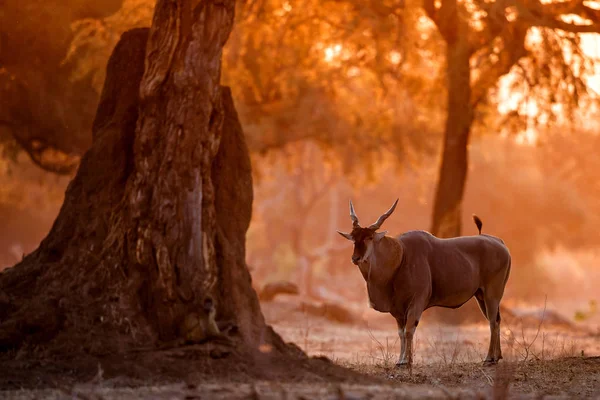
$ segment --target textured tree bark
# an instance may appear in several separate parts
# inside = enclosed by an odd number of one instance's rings
[[[107,67],[107,78],[93,126],[93,145],[84,157],[77,173],[67,190],[63,207],[51,231],[39,248],[14,267],[0,273],[0,350],[19,349],[23,352],[33,345],[42,345],[47,351],[102,353],[124,350],[182,337],[185,317],[200,308],[204,297],[211,294],[217,302],[217,319],[232,319],[238,324],[241,341],[255,349],[264,343],[283,349],[284,343],[264,322],[245,262],[245,235],[251,217],[252,185],[249,155],[229,90],[220,86],[221,53],[233,24],[234,1],[204,0],[162,0],[157,4],[152,29],[138,29],[125,33],[116,47]]]
[[[223,109],[221,103],[220,72],[222,48],[226,41],[233,25],[234,1],[168,1],[158,2],[148,40],[145,72],[140,85],[140,115],[138,119],[134,144],[134,172],[127,184],[125,196],[128,210],[127,225],[131,227],[127,235],[128,264],[139,274],[150,278],[143,306],[155,319],[154,323],[161,337],[176,337],[174,329],[189,308],[200,307],[201,295],[212,292],[217,276],[215,250],[216,218],[214,204],[214,189],[211,178],[211,165],[219,147],[223,117]]]
[[[460,236],[461,232],[462,202],[468,170],[468,159],[467,148],[471,126],[473,122],[473,108],[471,104],[470,60],[471,52],[467,39],[468,35],[457,35],[457,40],[448,42],[447,47],[448,106],[448,115],[446,120],[442,158],[435,195],[431,232],[435,235],[441,237],[451,237]]]

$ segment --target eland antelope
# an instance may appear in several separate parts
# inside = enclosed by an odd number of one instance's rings
[[[399,200],[373,224],[367,227],[361,227],[353,205],[350,200],[350,217],[354,225],[350,233],[337,232],[355,244],[351,262],[357,265],[367,285],[367,290],[371,307],[380,312],[389,313],[396,319],[401,345],[401,354],[396,366],[411,366],[413,358],[412,345],[413,337],[423,311],[431,307],[459,308],[474,296],[483,314],[489,322],[491,335],[488,354],[485,360],[485,364],[496,364],[502,357],[500,342],[500,325],[501,319],[499,306],[511,268],[511,257],[508,249],[501,238],[481,233],[482,223],[478,216],[473,216],[479,235],[442,239],[424,231],[409,231],[395,238],[386,236],[387,231],[377,232],[383,223],[393,212],[397,204]]]

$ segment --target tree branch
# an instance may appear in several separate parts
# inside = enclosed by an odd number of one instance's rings
[[[595,10],[583,5],[583,0],[575,0],[566,2],[543,4],[536,0],[516,0],[516,4],[519,15],[519,18],[533,26],[563,31],[573,33],[600,33],[600,10]],[[578,16],[591,22],[590,24],[578,24],[565,22],[559,19],[562,16],[569,14]]]
[[[577,14],[578,9],[583,6],[583,0],[575,0],[543,4],[537,0],[522,0],[526,2],[527,7],[531,9],[543,10],[544,14],[551,15]]]
[[[577,33],[600,33],[600,25],[593,24],[589,25],[582,25],[567,23],[563,21],[551,19],[547,19],[543,20],[540,20],[535,23],[535,26],[540,27],[561,30],[566,32]]]
[[[423,6],[426,13],[430,19],[434,22],[436,26],[440,29],[439,20],[437,12],[437,8],[435,6],[435,0],[424,0],[423,2]]]
[[[423,6],[428,16],[435,24],[443,38],[447,44],[453,44],[461,38],[470,38],[473,32],[469,25],[469,22],[460,17],[459,7],[462,7],[457,0],[441,0],[441,5],[438,9],[435,4],[435,0],[423,0]]]
[[[475,0],[475,3],[485,12],[484,27],[483,31],[479,32],[472,32],[470,40],[471,46],[475,52],[487,46],[494,41],[494,39],[498,37],[509,23],[506,14],[506,8],[513,4],[513,0],[497,0],[491,4],[487,3],[482,0]]]
[[[490,64],[488,68],[481,68],[478,79],[472,84],[471,99],[471,105],[475,108],[485,97],[489,89],[494,86],[503,75],[507,74],[518,61],[527,54],[525,47],[525,38],[528,30],[528,26],[519,20],[515,20],[505,27],[500,37],[504,46],[497,55],[499,59],[495,62]]]
[[[42,169],[60,175],[68,175],[74,172],[79,164],[80,157],[69,155],[45,143],[39,139],[25,140],[16,133],[16,129],[14,125],[8,121],[0,120],[0,126],[3,126],[9,130],[11,135],[18,144],[20,148],[26,152],[33,163]],[[44,156],[50,154],[55,155],[54,160]]]

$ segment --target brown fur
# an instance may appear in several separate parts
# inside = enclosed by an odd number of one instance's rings
[[[183,327],[186,342],[191,343],[201,343],[208,340],[222,336],[220,330],[215,322],[216,310],[212,297],[206,296],[203,302],[202,308],[199,313],[189,313],[184,320]]]
[[[410,365],[412,361],[412,341],[415,330],[423,311],[431,307],[458,308],[475,296],[484,315],[490,324],[491,338],[486,363],[495,363],[502,358],[499,335],[500,316],[499,306],[510,271],[511,257],[508,249],[502,240],[491,235],[481,234],[481,219],[473,216],[480,235],[443,239],[438,238],[425,231],[410,231],[396,238],[389,237],[371,228],[363,228],[356,224],[350,234],[339,233],[355,243],[352,261],[358,266],[367,284],[367,289],[371,306],[377,311],[390,313],[397,321],[402,350],[398,365]]]

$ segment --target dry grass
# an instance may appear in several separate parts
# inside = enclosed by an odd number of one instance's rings
[[[503,324],[502,345],[505,359],[493,367],[486,367],[481,363],[487,351],[489,331],[486,325],[455,327],[422,324],[417,332],[415,339],[415,363],[411,371],[394,367],[400,350],[399,340],[392,327],[385,326],[381,329],[335,324],[307,314],[293,314],[286,310],[279,310],[279,320],[273,324],[276,331],[281,333],[286,341],[294,342],[311,355],[324,355],[337,364],[366,375],[366,381],[357,374],[335,383],[315,365],[311,364],[311,381],[299,376],[297,380],[284,382],[273,375],[268,382],[257,381],[250,371],[245,371],[241,379],[230,361],[219,370],[220,360],[209,362],[200,350],[168,353],[160,362],[179,363],[189,372],[201,367],[208,376],[220,376],[218,383],[194,373],[185,378],[195,383],[180,385],[172,384],[182,379],[181,375],[173,376],[175,381],[148,380],[153,386],[145,386],[143,382],[120,378],[118,366],[103,362],[99,366],[94,364],[82,383],[56,391],[18,391],[0,393],[0,398],[158,398],[232,398],[346,399],[429,398],[486,398],[493,399],[516,398],[537,398],[547,394],[567,398],[580,398],[600,395],[600,357],[584,357],[599,339],[564,330],[545,328],[543,321],[535,326]],[[288,365],[273,365],[271,371],[286,370]],[[54,365],[47,365],[53,371],[61,373]],[[136,389],[125,388],[134,385]]]
[[[550,326],[546,328],[543,318],[535,327],[514,321],[510,324],[503,322],[501,340],[504,359],[495,367],[485,367],[482,362],[487,352],[489,333],[487,325],[457,327],[439,326],[420,326],[415,338],[415,363],[412,370],[396,369],[395,364],[400,352],[399,340],[393,329],[376,330],[365,327],[342,326],[304,316],[295,319],[296,331],[290,327],[290,321],[276,323],[275,329],[282,333],[286,340],[304,343],[301,347],[311,355],[324,355],[338,364],[361,373],[381,378],[394,385],[425,385],[443,390],[470,390],[474,393],[484,393],[486,398],[501,399],[518,395],[536,396],[540,394],[565,395],[569,397],[600,396],[600,358],[586,357],[598,339],[590,336]]]
[[[460,330],[451,335],[441,329],[419,341],[420,346],[416,346],[416,350],[429,353],[427,362],[418,362],[409,370],[396,369],[393,362],[399,351],[397,345],[389,346],[388,342],[383,343],[371,334],[375,350],[371,355],[360,362],[352,362],[343,364],[360,372],[382,377],[394,382],[403,383],[432,385],[439,388],[466,388],[489,394],[493,399],[501,399],[524,394],[545,394],[575,396],[600,396],[600,357],[586,358],[576,340],[564,334],[543,332],[543,320],[535,329],[519,327],[519,336],[515,335],[512,329],[507,328],[503,340],[504,359],[497,366],[489,367],[482,364],[484,353],[481,348],[471,341],[461,337]]]

